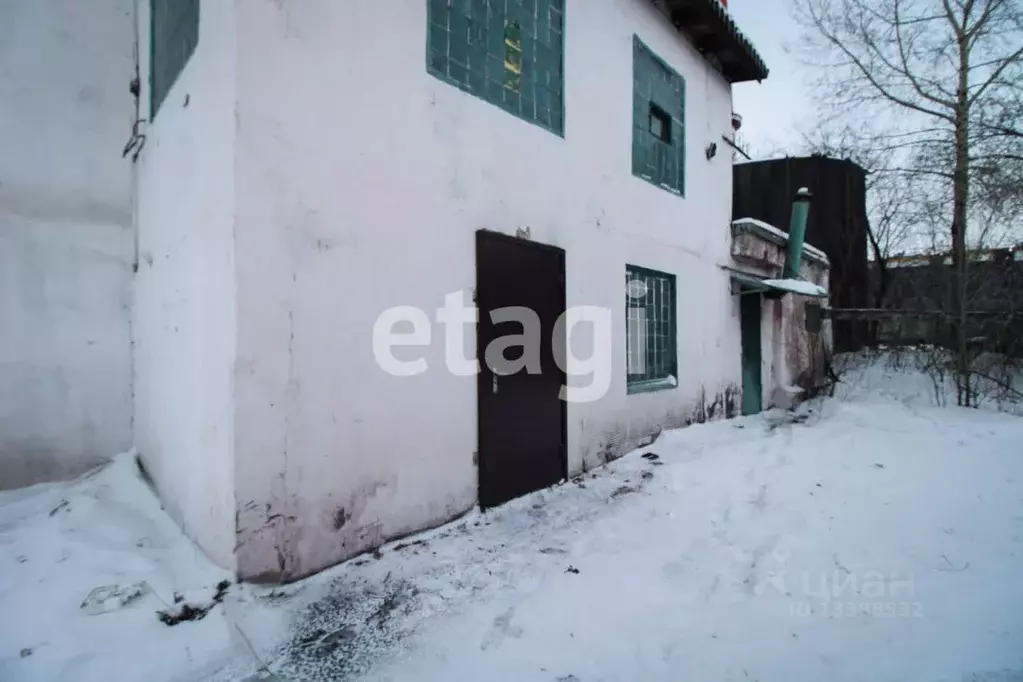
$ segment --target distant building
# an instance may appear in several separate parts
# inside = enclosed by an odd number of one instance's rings
[[[878,328],[878,342],[890,344],[925,343],[953,344],[954,340],[948,316],[953,313],[952,299],[953,261],[950,251],[933,254],[899,255],[886,259],[884,295],[881,302],[882,308],[920,314],[895,317],[883,321]],[[1023,354],[1023,243],[1013,247],[998,249],[977,249],[969,251],[965,291],[965,307],[969,314],[968,336],[974,345],[1019,356]],[[870,263],[871,292],[880,292],[881,272],[876,263]]]
[[[830,259],[830,304],[837,308],[864,308],[870,305],[868,293],[868,220],[866,210],[865,171],[854,162],[818,156],[809,156],[737,163],[734,167],[733,219],[756,218],[787,230],[789,223],[792,197],[800,187],[808,187],[814,196],[807,227],[806,241],[822,249]],[[836,351],[859,349],[867,341],[866,327],[863,323],[835,320],[833,330]]]

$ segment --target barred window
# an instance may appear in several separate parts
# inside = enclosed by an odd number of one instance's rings
[[[635,266],[626,265],[626,330],[627,384],[629,393],[673,387],[677,385],[676,314],[676,284],[674,275]]]
[[[150,77],[151,117],[155,117],[160,107],[197,46],[199,35],[200,0],[150,0]]]
[[[684,195],[685,163],[685,83],[683,78],[650,50],[639,38],[634,36],[634,91],[632,171],[634,175],[679,195]]]
[[[428,31],[427,40],[427,71],[436,77],[519,117],[562,135],[564,130],[563,91],[563,56],[564,0],[427,0]]]

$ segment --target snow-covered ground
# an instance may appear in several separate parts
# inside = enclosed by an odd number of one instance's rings
[[[841,379],[836,395],[846,399],[869,397],[893,399],[911,406],[953,406],[957,404],[956,386],[953,371],[955,357],[948,352],[931,345],[838,355],[835,364]],[[973,358],[971,383],[975,404],[986,410],[1000,411],[1023,416],[1023,361],[989,353],[985,353]]]
[[[665,433],[652,445],[574,481],[398,543],[298,584],[275,589],[232,585],[204,619],[167,626],[155,617],[181,592],[185,603],[208,604],[223,573],[210,566],[162,513],[128,457],[77,484],[47,485],[0,495],[0,681],[19,680],[456,680],[593,682],[598,680],[1023,681],[1023,419],[990,411],[935,407],[929,380],[908,375],[897,380],[877,365],[851,363],[836,397],[803,406],[797,414],[778,412]],[[94,587],[144,581],[149,588],[124,607],[92,616],[80,605]]]
[[[107,467],[70,484],[44,484],[0,494],[0,680],[194,680],[222,668],[224,652],[233,645],[229,625],[218,607],[205,620],[169,627],[158,621],[155,612],[173,604],[175,591],[189,601],[208,601],[218,582],[231,576],[210,564],[205,555],[182,535],[137,473],[133,457],[123,454]],[[120,610],[90,614],[117,603],[111,599],[94,607],[83,604],[94,588],[108,586],[129,588],[143,582],[140,595]]]

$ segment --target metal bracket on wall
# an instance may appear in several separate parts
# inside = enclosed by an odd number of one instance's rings
[[[745,158],[748,160],[752,160],[752,157],[744,150],[733,140],[726,135],[722,134],[723,141]]]

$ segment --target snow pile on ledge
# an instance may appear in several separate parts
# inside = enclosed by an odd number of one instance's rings
[[[765,285],[776,289],[798,294],[817,297],[825,297],[829,294],[826,289],[813,283],[797,279],[771,279],[763,281]]]
[[[749,225],[755,226],[761,230],[770,234],[785,244],[788,240],[788,233],[768,223],[752,217],[745,217],[734,220],[732,224],[740,226]],[[829,258],[825,252],[818,248],[808,243],[804,242],[803,247],[803,251],[813,257],[827,264],[830,264]]]
[[[164,512],[155,496],[139,475],[133,454],[122,454],[109,465],[70,483],[51,483],[0,493],[0,606],[4,614],[0,624],[0,679],[5,682],[34,681],[201,680],[220,669],[234,645],[233,634],[219,604],[204,619],[169,627],[158,620],[156,611],[173,607],[176,593],[186,603],[209,601],[217,583],[233,576],[213,565]]]

